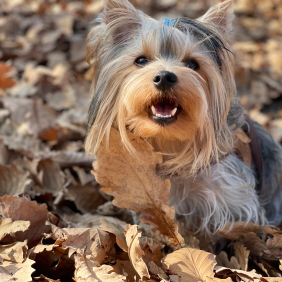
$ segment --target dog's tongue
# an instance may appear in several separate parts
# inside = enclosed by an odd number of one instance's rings
[[[164,116],[169,115],[171,115],[173,110],[174,110],[175,106],[175,103],[174,103],[167,101],[162,101],[158,102],[152,105],[155,107],[156,113],[156,114],[160,114]]]

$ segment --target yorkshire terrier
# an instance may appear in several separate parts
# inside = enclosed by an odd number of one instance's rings
[[[87,60],[94,66],[93,95],[89,111],[86,151],[95,154],[103,138],[108,136],[112,126],[118,129],[126,149],[135,154],[127,135],[128,130],[151,143],[156,151],[162,153],[164,161],[158,171],[160,175],[171,179],[171,203],[176,207],[176,213],[185,219],[188,228],[209,233],[217,231],[229,222],[242,221],[261,223],[278,224],[282,219],[282,149],[263,128],[248,118],[236,97],[236,87],[233,74],[234,60],[230,47],[233,13],[233,4],[231,0],[223,2],[211,8],[201,17],[197,19],[181,18],[158,21],[137,10],[126,0],[104,0],[103,12],[99,14],[87,40]],[[250,136],[250,145],[236,152],[237,137],[245,133]],[[245,151],[253,152],[248,164],[244,159]]]

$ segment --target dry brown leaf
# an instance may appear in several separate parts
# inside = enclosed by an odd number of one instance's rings
[[[127,223],[116,218],[107,216],[103,216],[98,214],[92,215],[94,214],[85,213],[87,214],[82,215],[78,213],[74,213],[76,214],[69,215],[65,214],[62,218],[65,222],[70,223],[72,227],[79,228],[96,228],[100,227],[101,223],[101,219],[105,218],[108,221],[118,225],[123,226],[124,231]]]
[[[26,97],[34,95],[37,91],[37,88],[29,85],[29,84],[24,81],[21,81],[16,85],[8,90],[8,91],[11,96]]]
[[[128,252],[128,248],[125,237],[124,230],[120,225],[112,223],[103,218],[101,221],[101,226],[99,227],[103,230],[113,234],[116,236],[116,242],[120,248],[126,252]]]
[[[82,254],[79,253],[75,255],[75,278],[77,282],[99,282],[103,281],[104,282],[123,282],[127,281],[125,276],[115,273],[113,267],[108,265],[103,265],[99,267],[97,267],[96,262],[93,262],[93,261]]]
[[[259,267],[259,269],[261,269],[268,277],[269,275],[268,271],[262,263],[257,261],[258,260],[252,260],[252,261],[255,265]]]
[[[34,137],[19,135],[14,135],[10,136],[1,136],[2,139],[4,143],[10,150],[14,150],[25,156],[26,156],[32,159],[35,158],[38,153],[43,147],[39,139],[34,138]]]
[[[94,181],[95,182],[98,184],[96,181],[94,175],[90,173],[86,173],[85,169],[75,166],[74,165],[73,169],[77,174],[79,178],[79,180],[82,186],[83,186],[89,183]]]
[[[14,221],[21,220],[25,220],[30,221],[30,225],[27,231],[15,234],[15,238],[20,241],[28,240],[29,247],[36,245],[42,237],[44,233],[48,233],[50,231],[50,227],[45,224],[47,220],[48,212],[46,204],[42,204],[39,207],[35,201],[31,201],[24,197],[21,198],[17,196],[1,196],[0,201],[3,203],[0,206],[0,212],[4,218],[10,218]]]
[[[150,261],[154,262],[157,266],[161,267],[161,261],[164,256],[163,252],[161,251],[162,247],[161,245],[157,246],[156,246],[146,243],[147,240],[143,240],[147,238],[142,237],[142,239],[140,239],[140,245],[144,253],[143,259],[147,266]]]
[[[57,115],[55,111],[50,107],[47,105],[43,104],[42,100],[37,98],[36,99],[32,99],[33,101],[31,111],[26,115],[26,119],[28,126],[29,133],[34,136],[37,136],[42,139],[46,141],[48,141],[57,140],[58,136],[57,137],[58,132],[62,129],[56,124],[56,119]]]
[[[141,237],[141,233],[142,232],[138,231],[138,227],[139,226],[135,225],[132,226],[128,224],[127,226],[126,235],[126,241],[128,248],[128,254],[131,261],[135,269],[141,278],[142,279],[144,278],[142,277],[150,278],[149,272],[147,267],[142,257],[145,254],[140,245],[139,237],[140,238]]]
[[[69,185],[67,188],[69,198],[73,200],[76,205],[77,208],[83,213],[96,213],[98,207],[105,203],[106,201],[102,196],[100,192],[100,190],[101,186],[97,183],[96,182],[92,182],[86,184],[82,186],[82,185],[78,183]]]
[[[149,224],[155,227],[163,234],[169,237],[172,243],[179,248],[184,245],[184,240],[178,232],[178,226],[174,221],[175,211],[174,207],[169,207],[168,204],[170,189],[170,180],[162,181],[160,177],[156,175],[156,165],[162,163],[162,158],[160,154],[155,153],[150,145],[143,140],[129,133],[130,142],[135,149],[142,154],[143,158],[146,159],[146,163],[136,159],[132,154],[125,150],[117,130],[112,127],[109,139],[109,151],[106,147],[106,142],[103,142],[97,154],[97,160],[93,165],[94,170],[93,172],[96,179],[103,187],[102,191],[115,197],[113,204],[123,208],[129,208],[141,214],[141,219],[144,223]]]
[[[196,249],[187,248],[183,248],[172,253],[166,256],[162,261],[163,265],[163,269],[166,271],[170,271],[170,273],[178,275],[180,279],[179,280],[180,282],[184,282],[188,281],[191,282],[206,281],[207,277],[214,278],[214,273],[213,271],[216,264],[215,257],[213,254],[203,251]]]
[[[18,194],[24,193],[27,186],[32,182],[29,178],[28,180],[29,174],[29,172],[23,172],[19,171],[17,167],[14,164],[10,166],[4,166],[0,165],[0,196],[6,195],[10,195],[12,196]]]
[[[184,222],[178,222],[179,230],[179,232],[184,239],[186,247],[200,249],[200,245],[199,247],[200,242],[199,239],[194,236],[193,232],[192,232],[188,230],[187,229]],[[206,241],[206,238],[203,240]]]
[[[10,218],[5,218],[1,220],[0,221],[0,240],[2,240],[7,234],[11,235],[21,231],[22,232],[26,231],[29,227],[30,226],[30,222],[28,221],[21,221],[23,220],[14,221]]]
[[[8,274],[9,273],[11,278],[15,279],[10,281],[24,282],[31,281],[32,281],[32,279],[31,275],[35,270],[35,269],[31,267],[35,262],[35,261],[26,258],[25,262],[21,263],[17,263],[6,261],[3,262],[0,266],[0,272]],[[8,281],[6,280],[0,280],[3,281]]]
[[[161,279],[165,280],[166,281],[170,281],[168,280],[169,278],[165,272],[152,261],[148,263],[148,266],[149,272],[155,275]]]
[[[256,233],[263,230],[261,226],[257,224],[255,224],[251,222],[248,223],[244,222],[235,222],[234,224],[230,222],[229,222],[224,228],[219,231],[218,235],[221,237],[223,237],[232,241],[238,241],[246,233],[252,232]]]
[[[267,249],[265,242],[260,239],[255,233],[251,232],[243,234],[243,235],[240,241],[243,243],[250,252],[251,255],[258,256],[260,257]]]
[[[278,258],[282,258],[282,234],[273,234],[273,237],[266,240],[266,246],[268,250],[265,251],[268,255],[273,256]]]
[[[237,259],[240,265],[240,268],[237,268],[245,271],[247,271],[248,267],[248,263],[250,251],[245,248],[243,244],[241,242],[237,242],[234,244],[234,248],[235,256]]]
[[[42,176],[42,182],[45,191],[51,193],[56,196],[60,192],[62,191],[64,182],[64,175],[60,168],[60,166],[54,161],[50,159],[42,159],[38,164],[38,172],[42,171],[43,175]]]
[[[134,282],[139,281],[140,277],[133,266],[132,262],[129,260],[116,260],[116,264],[112,266],[114,270],[117,274],[125,275],[128,281],[129,282]]]
[[[214,278],[208,277],[206,278],[206,282],[232,282],[232,279],[230,277],[225,279]]]
[[[57,91],[53,93],[47,93],[46,98],[48,105],[52,108],[56,110],[60,110],[67,109],[73,106],[75,102],[75,94],[74,90],[69,87],[64,88],[66,89],[61,89],[64,91]]]
[[[227,253],[223,251],[221,251],[216,257],[216,258],[218,265],[229,268],[240,269],[240,265],[237,258],[234,256],[232,256],[229,260]]]
[[[8,76],[10,75],[8,75],[12,68],[11,66],[7,65],[4,63],[0,62],[0,88],[2,89],[6,89],[11,87],[15,85],[16,83],[13,79]]]
[[[254,270],[249,272],[243,271],[244,270],[231,269],[223,267],[217,270],[216,271],[216,277],[223,279],[224,279],[231,277],[239,278],[237,279],[238,282],[238,279],[242,279],[244,281],[262,281],[259,279],[263,277],[261,275],[256,273]],[[257,279],[259,280],[254,280]]]
[[[74,253],[78,251],[79,249],[84,250],[83,252],[85,256],[91,256],[91,259],[93,266],[100,266],[104,259],[107,252],[114,246],[115,240],[114,236],[102,230],[95,228],[67,228],[61,229],[53,225],[52,227],[53,238],[59,241],[63,241],[62,246],[63,249],[69,249],[68,255],[70,256]]]
[[[33,277],[33,280],[43,282],[60,282],[60,280],[54,280],[47,277],[41,274],[41,275],[37,277]]]
[[[270,263],[269,263],[270,261],[265,260],[267,259],[261,258],[260,259],[262,265],[263,263],[263,268],[265,269],[264,271],[271,277],[281,277],[282,275],[281,271],[278,270],[277,265],[273,265]],[[282,278],[281,279],[282,281]]]
[[[23,242],[17,242],[7,245],[0,245],[0,255],[4,260],[17,263],[23,263],[26,258],[28,248],[27,245],[27,240]]]
[[[75,165],[80,166],[91,166],[93,159],[88,156],[83,152],[79,152],[59,151],[51,151],[49,152],[40,152],[42,153],[37,156],[41,156],[45,158],[50,158],[55,161],[62,167],[71,167]]]

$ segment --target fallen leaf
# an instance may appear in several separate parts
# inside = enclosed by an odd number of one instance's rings
[[[223,251],[221,251],[216,257],[216,258],[218,265],[229,268],[240,269],[240,265],[237,258],[234,256],[232,256],[229,260],[227,253]]]
[[[265,242],[260,239],[255,233],[251,232],[244,234],[240,241],[243,243],[250,252],[250,255],[258,256],[260,257],[267,249]]]
[[[74,253],[81,249],[85,256],[91,256],[91,259],[93,266],[100,266],[107,253],[114,245],[115,241],[112,235],[102,230],[95,228],[65,228],[61,229],[53,225],[52,227],[53,238],[60,241],[63,241],[62,246],[63,249],[68,249],[68,255],[70,256]]]
[[[150,278],[149,272],[147,267],[142,257],[145,254],[140,245],[139,239],[141,236],[141,232],[138,231],[137,225],[127,225],[126,235],[125,235],[128,248],[128,254],[131,261],[136,271],[143,280],[144,277],[149,278]]]
[[[101,221],[101,226],[99,227],[103,230],[113,234],[116,236],[116,242],[120,248],[126,252],[128,252],[128,247],[126,241],[125,235],[124,234],[124,230],[120,225],[112,223],[103,218]]]
[[[162,163],[162,158],[160,154],[155,153],[150,145],[143,140],[129,133],[130,142],[138,152],[142,152],[142,156],[146,159],[146,163],[135,159],[137,158],[125,150],[120,138],[119,132],[112,127],[109,142],[109,149],[106,148],[106,142],[102,143],[97,154],[97,160],[93,165],[94,170],[93,173],[96,179],[103,187],[102,191],[115,197],[113,204],[122,208],[129,208],[141,214],[140,218],[144,223],[152,225],[158,229],[163,234],[169,237],[172,243],[178,248],[184,245],[184,240],[178,232],[178,226],[174,221],[175,211],[174,207],[169,207],[168,204],[170,189],[170,180],[162,181],[160,177],[156,175],[156,165]]]
[[[14,221],[10,218],[5,218],[1,220],[0,221],[0,240],[2,240],[7,234],[11,235],[16,233],[18,232],[22,232],[26,231],[29,227],[30,226],[30,222],[28,221],[24,221],[20,220]]]
[[[216,271],[216,277],[223,279],[229,278],[230,277],[234,277],[238,279],[242,279],[244,281],[261,281],[260,278],[262,278],[262,275],[256,273],[254,270],[252,271],[247,272],[242,270],[232,269],[231,269],[223,267],[217,270]],[[259,280],[254,280],[257,279]]]
[[[237,268],[245,271],[247,271],[248,267],[248,260],[250,252],[241,242],[237,242],[234,244],[234,248],[235,256],[237,259],[240,265],[240,268]]]
[[[203,251],[196,249],[186,248],[182,248],[182,249],[175,251],[172,253],[167,255],[162,262],[164,271],[170,271],[170,273],[178,275],[180,279],[179,280],[180,282],[184,282],[188,281],[191,282],[206,281],[207,277],[214,278],[214,273],[213,271],[216,264],[215,257],[213,254]]]
[[[13,278],[14,279],[10,281],[15,281],[15,278],[17,282],[23,282],[32,281],[32,277],[31,276],[35,269],[31,267],[35,262],[33,260],[27,259],[22,263],[17,263],[6,261],[3,262],[0,266],[0,273],[9,273],[11,278]],[[6,280],[1,280],[4,281],[8,281]]]
[[[55,196],[59,194],[58,193],[62,191],[64,182],[64,175],[60,168],[60,166],[54,161],[50,159],[44,159],[39,161],[38,166],[38,172],[42,171],[42,180],[44,188],[47,192],[54,194]]]
[[[260,231],[263,231],[263,229],[260,225],[252,223],[253,222],[246,223],[248,222],[244,222],[240,221],[242,222],[237,222],[233,223],[229,222],[228,225],[227,223],[223,229],[219,230],[218,235],[221,237],[228,239],[232,241],[237,241],[244,236],[245,233],[253,232],[256,233]]]
[[[26,188],[31,182],[32,181],[28,178],[29,176],[29,172],[23,172],[19,171],[17,167],[14,164],[10,166],[4,166],[0,165],[0,196],[7,195],[14,195],[24,193]]]
[[[96,213],[97,208],[106,202],[106,201],[103,197],[100,192],[100,185],[94,181],[93,182],[83,185],[79,184],[73,185],[72,184],[67,187],[68,193],[68,194],[72,200],[73,199],[74,203],[75,203],[77,208],[83,213]]]
[[[21,220],[31,221],[28,230],[16,234],[15,238],[20,241],[28,240],[29,247],[36,245],[40,240],[43,236],[44,233],[48,233],[50,230],[50,226],[48,226],[44,223],[48,220],[47,219],[48,212],[46,204],[42,204],[39,207],[35,201],[31,201],[25,197],[11,196],[2,196],[0,199],[1,203],[0,208],[1,215],[5,218],[10,218],[14,221]]]
[[[108,282],[126,282],[126,277],[118,274],[113,271],[113,267],[108,265],[103,265],[99,267],[96,266],[96,263],[81,254],[76,254],[75,257],[75,278],[77,282],[83,282],[87,281],[92,282],[101,282],[99,281]]]
[[[157,278],[163,279],[167,281],[170,281],[168,280],[169,278],[165,272],[152,261],[148,263],[148,266],[149,272],[157,276],[159,277]]]
[[[11,71],[12,67],[4,63],[0,62],[0,88],[2,89],[6,89],[14,86],[16,83],[13,79],[9,77],[9,72]]]
[[[23,263],[27,256],[27,251],[28,249],[27,244],[27,240],[23,241],[25,242],[15,242],[11,244],[5,245],[0,245],[0,255],[4,260],[17,263]],[[1,230],[1,225],[0,228]]]

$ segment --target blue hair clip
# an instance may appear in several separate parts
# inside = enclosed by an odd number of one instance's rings
[[[176,21],[177,20],[170,20],[166,18],[164,18],[164,24],[166,25],[173,26]]]

